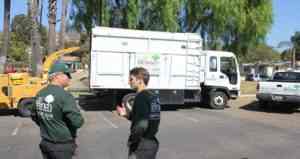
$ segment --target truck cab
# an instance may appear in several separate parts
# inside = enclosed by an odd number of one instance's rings
[[[240,74],[238,64],[236,57],[233,53],[229,52],[219,51],[204,51],[206,54],[206,60],[208,64],[206,65],[205,78],[203,85],[204,92],[207,92],[206,96],[210,97],[210,103],[209,103],[211,107],[221,108],[229,99],[236,99],[240,94]]]

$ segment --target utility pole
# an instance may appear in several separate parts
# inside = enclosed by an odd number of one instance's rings
[[[291,68],[296,69],[296,51],[295,47],[292,47],[292,61],[293,67]]]

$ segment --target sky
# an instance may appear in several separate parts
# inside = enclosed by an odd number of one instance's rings
[[[10,19],[12,20],[12,19],[15,15],[22,14],[27,14],[27,1],[29,0],[11,0],[11,15]],[[48,20],[47,16],[48,12],[48,0],[39,0],[43,2],[43,11],[42,24],[46,26],[48,26]],[[3,15],[4,9],[4,0],[0,0],[0,31],[4,30],[3,29],[3,23],[4,13]],[[61,0],[57,0],[57,18],[60,17],[61,13]],[[56,26],[58,30],[60,24],[59,21]]]
[[[266,38],[266,40],[267,44],[275,48],[278,46],[279,42],[284,41],[290,41],[290,37],[297,31],[300,31],[300,0],[273,0],[273,8],[274,20],[273,25]],[[12,1],[11,8],[12,13],[11,14],[11,18],[18,14],[25,13],[26,15],[27,11],[27,0],[10,0]],[[44,6],[43,17],[42,23],[47,26],[48,25],[47,16],[47,10],[48,6],[47,4],[48,0],[41,0],[44,2]],[[3,20],[4,0],[0,0],[0,31],[4,30],[3,29]],[[57,16],[58,18],[61,14],[60,10],[61,6],[61,0],[58,0],[57,4],[58,6],[57,12]],[[59,27],[59,23],[57,23],[57,30]]]

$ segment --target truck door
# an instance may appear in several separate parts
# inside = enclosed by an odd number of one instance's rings
[[[206,85],[229,88],[228,89],[230,90],[239,85],[239,73],[235,58],[230,56],[219,56],[213,55],[207,57],[208,64],[208,68],[206,76]]]
[[[220,73],[223,78],[224,76],[224,78],[229,85],[237,85],[238,83],[238,72],[236,63],[234,58],[232,57],[220,57]]]

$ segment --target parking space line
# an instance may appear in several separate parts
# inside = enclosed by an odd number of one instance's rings
[[[177,115],[186,119],[187,120],[197,123],[199,122],[199,120],[195,118],[191,117],[189,117],[181,113],[176,112]]]
[[[16,127],[11,134],[11,136],[16,136],[17,135],[19,130],[23,123],[24,122],[19,122]]]
[[[107,122],[112,128],[117,128],[119,127],[107,118],[105,116],[101,111],[100,114],[102,116],[103,120]]]

